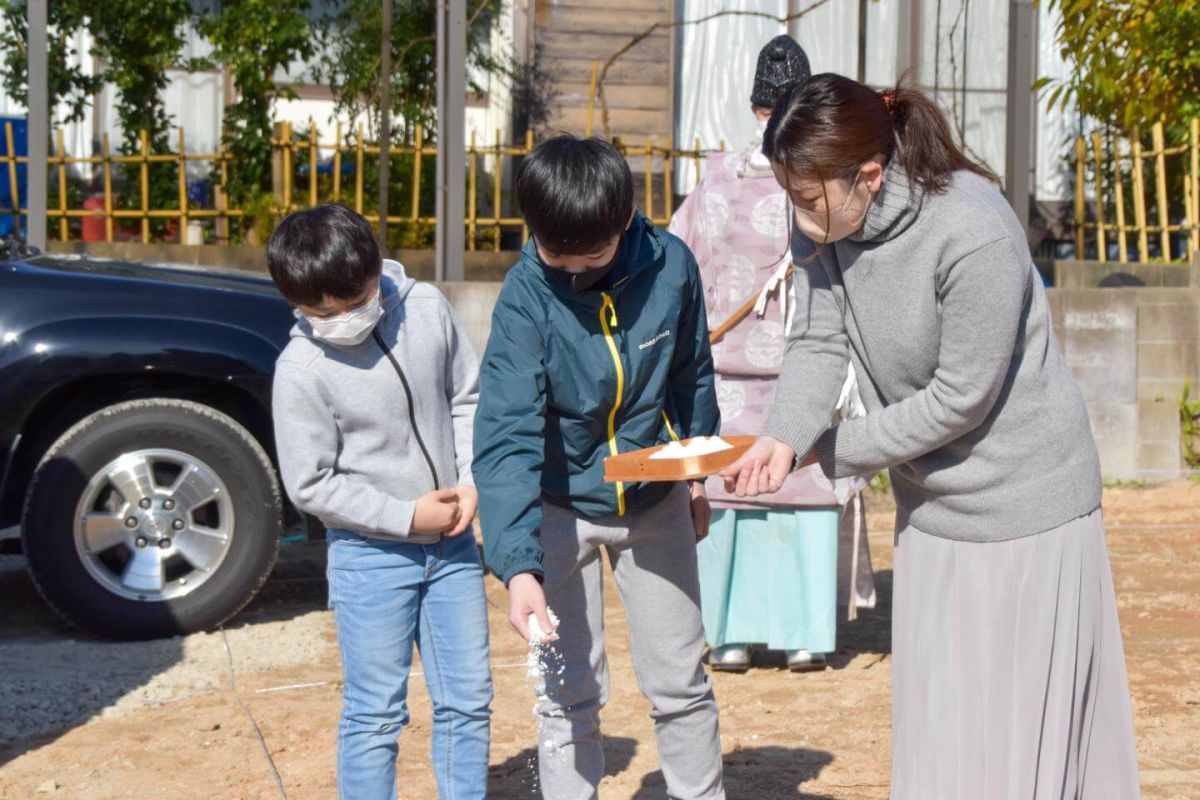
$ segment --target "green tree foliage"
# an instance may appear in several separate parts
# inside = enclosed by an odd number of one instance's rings
[[[321,53],[316,70],[318,80],[330,86],[336,98],[338,113],[351,116],[367,113],[375,132],[380,113],[379,99],[380,47],[382,33],[380,0],[336,0],[322,24]],[[393,3],[391,95],[396,137],[406,142],[412,142],[416,124],[421,122],[431,133],[436,103],[436,0],[405,0]],[[467,58],[469,67],[485,73],[507,73],[506,58],[491,52],[490,38],[503,4],[501,0],[468,0],[467,21]],[[473,84],[469,88],[478,91],[480,87]]]
[[[115,109],[124,137],[119,150],[126,155],[140,151],[139,131],[147,130],[151,152],[169,151],[169,128],[171,120],[164,107],[163,92],[168,83],[167,69],[178,66],[192,9],[188,0],[53,0],[49,4],[50,21],[54,29],[50,57],[51,101],[65,101],[71,110],[69,118],[78,119],[96,91],[102,86],[112,86],[116,93]],[[80,70],[67,66],[67,59],[72,53],[67,40],[80,29],[86,29],[92,36],[91,55],[99,59],[103,67],[95,77],[85,80]],[[151,208],[173,207],[178,196],[171,165],[155,164],[148,169]],[[10,52],[4,62],[4,83],[17,98],[28,97],[25,58]],[[129,164],[125,166],[121,202],[126,207],[140,205],[139,165]],[[26,47],[27,39],[23,18],[26,12],[24,0],[3,0],[10,22],[19,15],[21,25],[9,27],[19,39],[18,50]]]
[[[50,105],[53,113],[63,114],[55,120],[62,123],[82,120],[92,96],[103,86],[103,76],[86,75],[80,67],[70,64],[78,55],[71,36],[83,26],[83,3],[54,1],[48,4],[49,44],[48,61]],[[6,93],[22,105],[28,105],[27,71],[27,0],[0,0],[0,50],[3,54],[0,64],[1,76]],[[59,112],[56,107],[61,100],[67,103],[65,112]]]
[[[140,152],[139,131],[147,131],[149,152],[166,152],[171,149],[169,133],[171,118],[165,109],[163,93],[168,84],[167,69],[184,66],[179,63],[191,10],[188,0],[107,0],[97,3],[90,0],[53,0],[53,2],[78,2],[86,10],[87,24],[93,38],[92,54],[104,62],[104,80],[117,91],[114,106],[124,137],[118,150],[126,155]],[[169,164],[153,164],[147,169],[150,208],[170,208],[177,206],[178,194],[175,169]],[[136,206],[141,203],[140,170],[137,164],[127,164],[119,200],[124,207]],[[160,236],[168,223],[155,221],[152,226]]]
[[[234,204],[240,205],[255,195],[270,189],[271,170],[272,102],[278,98],[295,99],[295,92],[288,87],[278,87],[274,80],[276,72],[298,60],[306,60],[314,54],[313,35],[307,14],[310,5],[308,0],[225,0],[217,13],[198,17],[197,28],[213,45],[212,61],[230,69],[237,92],[237,100],[225,108],[223,139],[233,156],[235,165],[226,188]]]
[[[223,137],[234,158],[226,188],[234,205],[275,213],[268,191],[271,183],[272,105],[276,99],[295,97],[291,89],[274,83],[281,69],[306,61],[312,70],[304,79],[329,85],[337,101],[337,113],[343,117],[365,114],[373,126],[367,138],[376,137],[380,112],[380,0],[50,0],[52,101],[66,103],[69,115],[59,122],[81,119],[94,94],[103,86],[116,90],[114,108],[125,136],[120,150],[126,154],[139,152],[138,131],[147,130],[151,152],[171,152],[170,119],[163,104],[168,70],[225,67],[232,75],[237,94],[226,108]],[[393,0],[391,97],[395,140],[412,144],[417,124],[424,124],[432,140],[436,89],[436,0]],[[528,66],[524,72],[510,68],[508,54],[492,52],[491,37],[506,0],[468,0],[467,40],[469,75],[500,74],[512,79],[531,126],[544,120],[548,101],[545,77]],[[0,13],[7,23],[0,32],[0,76],[9,94],[22,101],[26,96],[25,21],[27,0],[0,0]],[[155,208],[174,208],[177,203],[176,164],[150,164],[150,205]],[[92,36],[92,54],[100,59],[96,76],[89,76],[69,64],[78,59],[70,38],[83,29]],[[396,201],[411,197],[411,154],[396,154],[391,177]],[[119,205],[140,206],[140,164],[126,167]],[[205,58],[189,61],[182,58],[190,25],[209,41],[213,51]],[[376,195],[372,170],[365,177],[369,214]],[[432,192],[422,192],[422,214],[432,213]],[[426,233],[417,226],[403,234],[418,243]],[[432,182],[433,169],[423,171],[423,182]]]
[[[1082,113],[1126,131],[1162,120],[1175,123],[1200,115],[1200,49],[1195,44],[1200,25],[1200,0],[1103,0],[1049,0],[1063,15],[1056,35],[1061,54],[1074,68],[1072,76],[1064,81],[1041,79],[1035,88],[1046,89],[1049,106],[1076,101]]]
[[[137,132],[144,129],[149,133],[152,149],[167,149],[170,118],[164,108],[163,91],[168,84],[167,69],[177,66],[185,41],[186,27],[191,11],[188,0],[105,0],[99,3],[88,0],[54,0],[54,4],[77,1],[86,14],[88,27],[93,37],[93,55],[105,62],[104,78],[117,92],[115,107],[125,138],[122,148],[125,152],[134,152],[138,149]]]

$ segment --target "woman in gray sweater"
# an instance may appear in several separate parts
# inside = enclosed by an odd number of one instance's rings
[[[880,93],[842,76],[820,74],[780,97],[764,136],[763,149],[794,206],[795,313],[767,435],[723,474],[731,491],[750,496],[776,490],[792,468],[818,462],[831,479],[890,468],[898,508],[894,578],[893,800],[1073,798],[1135,798],[1138,782],[1130,699],[1102,515],[1100,466],[1083,399],[1055,340],[1043,287],[1031,259],[1024,233],[989,171],[961,153],[939,108],[917,91],[901,88]],[[849,358],[858,375],[868,415],[827,428]]]

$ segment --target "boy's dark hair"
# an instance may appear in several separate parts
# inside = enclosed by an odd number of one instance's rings
[[[559,134],[536,146],[524,160],[516,179],[516,194],[519,207],[532,236],[546,250],[557,255],[593,253],[604,248],[613,237],[624,230],[633,210],[633,180],[627,161],[611,143],[596,137],[582,139],[569,134]]]
[[[270,274],[281,294],[292,304],[312,306],[320,304],[326,295],[343,300],[355,299],[361,295],[367,282],[381,274],[382,262],[380,250],[370,225],[362,216],[340,204],[324,204],[313,208],[295,212],[287,216],[274,231],[267,245],[267,261]]]

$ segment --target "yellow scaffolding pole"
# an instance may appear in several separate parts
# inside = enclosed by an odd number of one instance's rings
[[[179,232],[179,243],[188,243],[188,205],[186,164],[187,165],[185,133],[182,125],[179,130],[178,154],[179,158],[178,171],[178,193],[180,213]]]
[[[150,243],[150,217],[149,188],[149,167],[150,159],[148,131],[142,130],[140,134],[140,168],[139,173],[141,204],[141,233],[143,243]]]
[[[1075,147],[1075,166],[1076,170],[1075,181],[1075,231],[1076,259],[1085,259],[1086,202],[1085,197],[1086,186],[1085,181],[1086,146],[1082,136],[1076,138]]]
[[[60,240],[66,242],[69,238],[69,222],[66,215],[68,203],[67,192],[67,158],[62,128],[58,128],[56,132],[57,159],[58,163],[58,185],[60,220]]]
[[[1104,180],[1102,138],[1099,132],[1093,134],[1094,184],[1094,211],[1096,219],[1098,258],[1103,261],[1106,257],[1107,250],[1103,178]]]
[[[1138,241],[1139,261],[1143,263],[1148,262],[1148,248],[1147,221],[1145,201],[1145,193],[1144,168],[1140,131],[1135,127],[1132,142],[1134,200],[1135,222],[1138,234]]]
[[[1152,128],[1152,142],[1155,149],[1157,210],[1161,240],[1161,251],[1163,260],[1169,262],[1171,258],[1170,221],[1168,202],[1166,170],[1166,158],[1164,134],[1162,122],[1157,122]]]

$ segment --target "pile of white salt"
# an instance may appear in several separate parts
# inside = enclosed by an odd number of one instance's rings
[[[698,436],[689,440],[686,445],[676,441],[671,442],[648,457],[651,460],[663,459],[667,460],[701,456],[732,449],[732,445],[725,441],[719,436]]]

